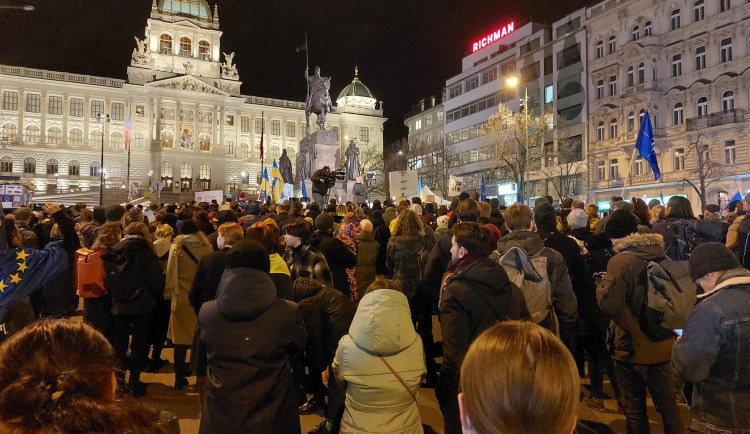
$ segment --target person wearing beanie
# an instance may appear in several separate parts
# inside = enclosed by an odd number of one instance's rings
[[[646,268],[650,261],[664,261],[666,256],[663,246],[663,237],[658,234],[638,234],[638,219],[631,212],[621,209],[612,212],[603,231],[612,239],[615,254],[608,262],[606,272],[597,285],[596,295],[599,306],[605,313],[611,316],[614,327],[611,348],[615,365],[616,380],[622,392],[621,403],[625,413],[628,432],[648,432],[649,420],[647,414],[646,387],[650,391],[653,401],[661,416],[665,433],[676,434],[684,432],[675,396],[675,388],[671,362],[673,338],[654,342],[647,338],[639,325],[639,313],[648,288]],[[679,264],[671,260],[670,264]],[[634,312],[633,306],[638,306]]]
[[[290,362],[291,355],[303,353],[307,342],[307,332],[296,303],[278,298],[273,282],[268,274],[270,264],[268,251],[255,240],[239,240],[226,254],[227,268],[224,273],[215,300],[206,302],[201,308],[198,320],[198,345],[207,357],[207,369],[212,373],[206,383],[206,392],[200,423],[200,432],[297,432],[301,431]]]
[[[567,219],[569,226],[573,229],[588,227],[589,223],[589,219],[587,213],[582,209],[578,208],[574,208],[568,215]]]
[[[687,396],[692,416],[692,428],[697,432],[746,432],[750,425],[750,389],[748,376],[742,374],[748,367],[747,355],[750,348],[750,322],[747,317],[750,310],[750,272],[741,266],[735,255],[725,246],[720,243],[711,242],[700,245],[693,250],[688,263],[691,277],[704,291],[689,314],[681,337],[673,346],[672,361],[675,372],[693,387]]]
[[[349,250],[343,242],[333,236],[334,220],[332,216],[328,213],[324,213],[315,218],[315,225],[317,229],[312,235],[310,239],[310,245],[323,255],[333,276],[333,287],[343,293],[345,296],[350,297],[350,284],[346,269],[355,267],[357,263],[357,259],[356,254]]]
[[[449,229],[448,228],[448,223],[449,219],[446,214],[437,218],[437,229],[435,230],[436,234],[440,236],[441,237],[448,233]]]
[[[604,228],[612,213],[617,210],[624,210],[632,213],[633,207],[631,203],[625,201],[618,197],[616,199],[610,202],[610,214],[600,219],[600,220],[595,226],[593,232],[597,234],[604,231]]]
[[[112,205],[107,207],[105,213],[105,217],[107,222],[120,222],[125,215],[126,211],[124,207],[120,205]]]

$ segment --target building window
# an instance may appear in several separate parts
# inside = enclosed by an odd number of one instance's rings
[[[62,115],[62,97],[56,96],[49,96],[48,113],[51,115]]]
[[[24,161],[24,169],[23,173],[26,174],[32,174],[36,173],[36,163],[35,159],[31,157],[27,157]]]
[[[605,180],[606,178],[606,163],[603,161],[599,161],[597,164],[597,179],[601,181]]]
[[[18,130],[15,124],[8,122],[3,125],[2,131],[2,135],[0,137],[0,141],[15,141],[17,134]]]
[[[496,80],[498,75],[496,67],[487,70],[482,73],[482,84],[486,84],[492,81]]]
[[[634,131],[635,127],[635,113],[632,111],[628,113],[627,120],[627,132],[630,133]]]
[[[199,170],[199,178],[202,180],[210,180],[211,178],[211,167],[209,164],[205,163],[200,165]]]
[[[80,165],[78,161],[73,160],[69,162],[68,171],[68,175],[71,176],[79,176],[80,174]]]
[[[187,57],[192,57],[192,43],[190,39],[186,37],[182,37],[181,39],[180,37],[180,53],[179,51],[180,56]]]
[[[249,147],[247,143],[243,142],[240,145],[239,150],[240,148],[239,158],[244,159],[250,158],[249,157]]]
[[[112,113],[111,118],[115,121],[120,121],[124,120],[124,107],[125,107],[123,103],[112,103],[111,107]]]
[[[24,142],[27,144],[38,144],[40,140],[40,128],[35,125],[31,124],[26,126],[24,132]]]
[[[553,102],[554,98],[554,85],[549,85],[545,87],[544,93],[545,103],[549,103]]]
[[[598,59],[603,57],[604,54],[603,41],[600,40],[596,42],[596,53],[595,57]]]
[[[139,117],[144,117],[145,115],[145,109],[143,105],[137,105],[135,109],[135,114]]]
[[[631,31],[631,41],[636,41],[639,39],[640,35],[640,27],[636,25],[636,26],[633,27]]]
[[[100,166],[100,162],[96,161],[94,161],[90,163],[90,170],[89,172],[91,177],[97,177],[101,176]]]
[[[672,56],[671,61],[671,67],[672,77],[676,77],[680,75],[681,75],[681,54],[677,54]]]
[[[97,119],[102,115],[104,114],[104,101],[91,101],[91,118]]]
[[[684,115],[683,104],[678,102],[673,107],[673,125],[677,126],[678,125],[682,125],[684,121]]]
[[[271,133],[274,136],[280,136],[280,121],[278,120],[272,120],[271,125],[272,130]]]
[[[604,130],[605,130],[603,121],[600,121],[597,125],[597,132],[596,130],[597,136],[597,140],[599,141],[603,141],[604,139]]]
[[[619,179],[619,171],[618,160],[616,159],[610,159],[609,165],[610,171],[609,175],[611,180]]]
[[[465,81],[465,87],[467,92],[477,88],[479,85],[479,80],[478,76],[476,76],[469,79]]]
[[[609,96],[613,96],[617,94],[617,77],[615,76],[611,76],[609,80]]]
[[[674,152],[674,170],[677,171],[685,170],[685,155],[684,148],[677,148]]]
[[[172,54],[172,38],[170,35],[166,34],[162,34],[160,37],[160,54],[164,54],[168,55]]]
[[[731,8],[731,0],[719,0],[719,13],[727,11]]]
[[[54,145],[58,146],[62,144],[62,130],[56,126],[52,126],[47,130],[46,139],[47,144]]]
[[[704,69],[706,66],[706,53],[705,46],[701,46],[701,47],[696,48],[695,55],[695,69],[698,70]]]
[[[13,161],[11,157],[7,156],[1,158],[0,161],[0,172],[7,173],[12,173],[13,169]]]
[[[98,130],[94,130],[90,132],[89,146],[92,147],[97,147],[101,146],[103,138],[102,131]]]
[[[369,142],[369,128],[365,127],[360,127],[359,132],[359,141],[362,142]]]
[[[46,166],[46,173],[49,175],[53,175],[58,173],[58,164],[57,160],[53,159],[51,159],[47,161]]]
[[[723,63],[728,62],[732,60],[732,38],[726,38],[721,41],[720,52],[720,62]]]
[[[609,37],[608,42],[608,54],[614,54],[616,51],[616,37],[617,36],[613,35]]]
[[[181,172],[180,170],[181,178],[181,191],[185,192],[191,189],[193,173],[193,166],[188,162],[183,162],[181,165]]]
[[[596,89],[597,99],[600,99],[604,97],[604,91],[603,80],[599,80],[596,84]]]
[[[618,134],[617,133],[617,120],[614,118],[610,120],[609,127],[609,138],[612,139],[616,138]]]
[[[118,150],[122,149],[124,142],[124,137],[122,133],[118,132],[113,132],[110,136],[110,148],[114,150]]]
[[[696,107],[696,114],[698,117],[702,117],[707,115],[708,113],[708,109],[707,98],[705,97],[701,97],[697,100]]]
[[[210,60],[210,45],[207,41],[203,40],[202,39],[199,43],[199,59],[202,60]]]
[[[70,116],[75,117],[83,117],[84,113],[84,103],[83,99],[75,98],[70,98]]]
[[[225,155],[233,156],[237,156],[235,155],[235,151],[234,142],[232,141],[228,141],[228,139],[225,143]]]
[[[263,118],[256,118],[255,121],[255,134],[261,134],[263,131]]]
[[[457,84],[459,85],[455,86],[449,90],[449,98],[454,98],[462,94],[462,88],[461,84]]]
[[[627,70],[626,79],[627,88],[628,87],[632,87],[634,84],[634,70],[633,66],[629,66]]]
[[[643,84],[645,80],[645,70],[644,63],[640,63],[638,66],[638,82],[639,84]]]
[[[29,113],[40,113],[40,108],[41,96],[38,94],[26,94],[26,104],[25,111]]]
[[[211,149],[211,142],[210,135],[206,134],[201,134],[199,137],[199,147],[200,151],[210,151]]]
[[[69,145],[75,147],[79,147],[83,145],[83,131],[77,128],[74,128],[69,131],[68,135],[68,139]]]
[[[696,22],[704,19],[705,15],[704,0],[698,0],[694,2],[694,19]]]
[[[670,26],[671,30],[676,30],[680,28],[681,26],[680,9],[675,9],[677,10],[673,10],[670,16]]]
[[[174,137],[173,133],[168,131],[165,131],[161,133],[161,138],[162,148],[173,148],[174,141]]]
[[[735,140],[728,140],[724,142],[724,162],[728,165],[732,165],[736,164],[736,155]]]
[[[137,147],[143,147],[143,134],[141,133],[135,133],[134,136],[134,146]]]
[[[644,162],[643,158],[639,155],[637,155],[634,163],[633,170],[633,175],[636,176],[644,175],[645,174],[644,167]]]
[[[241,119],[241,132],[244,133],[249,133],[250,131],[250,118],[246,116],[242,116]]]
[[[289,137],[295,137],[296,135],[296,124],[293,122],[287,122],[286,125],[286,136]]]
[[[734,109],[734,95],[732,91],[727,91],[723,93],[722,98],[722,110],[725,112],[729,111]]]
[[[651,21],[646,21],[644,24],[644,35],[645,37],[652,36],[652,25]]]
[[[13,92],[5,91],[3,95],[3,110],[16,111],[18,110],[18,92]]]

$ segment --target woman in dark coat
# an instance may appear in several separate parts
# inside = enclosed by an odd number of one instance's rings
[[[293,296],[292,283],[291,275],[288,266],[278,252],[282,252],[280,242],[280,234],[279,229],[275,226],[259,222],[250,227],[247,231],[246,238],[259,242],[269,252],[270,268],[269,274],[276,288],[278,297],[288,300],[292,300]]]
[[[281,433],[301,433],[290,364],[290,355],[304,352],[307,335],[301,315],[294,303],[278,298],[272,281],[268,274],[270,263],[268,252],[257,241],[241,240],[232,247],[226,256],[227,267],[217,292],[217,299],[203,304],[198,319],[199,342],[207,354],[208,366],[206,376],[206,388],[199,433],[243,433],[258,432]]]
[[[374,209],[370,220],[373,225],[373,232],[374,240],[378,242],[379,248],[376,263],[376,274],[380,275],[384,275],[388,274],[386,263],[387,253],[387,246],[391,235],[389,229],[385,223],[382,210]]]
[[[407,299],[411,302],[421,282],[420,278],[422,273],[420,269],[417,257],[425,250],[425,238],[421,220],[414,211],[407,210],[402,212],[398,219],[394,232],[387,243],[387,263],[388,275],[399,285]]]

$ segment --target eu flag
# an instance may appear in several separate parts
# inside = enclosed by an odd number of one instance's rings
[[[487,196],[485,180],[483,175],[482,173],[481,182],[480,201],[484,202],[485,201]]]
[[[22,248],[14,249],[12,248],[0,254],[0,317],[6,308],[30,295],[65,269],[68,261],[67,251],[54,243],[42,250],[26,249]]]
[[[658,180],[661,176],[657,158],[654,147],[653,130],[648,111],[646,111],[643,118],[638,134],[635,146],[636,149],[642,158],[649,163],[654,173],[654,179]]]

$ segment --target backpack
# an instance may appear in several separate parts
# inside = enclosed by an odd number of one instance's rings
[[[102,247],[96,250],[91,250],[87,248],[78,249],[75,253],[75,276],[76,294],[83,298],[94,298],[103,296],[107,294],[104,282],[105,271],[102,256],[108,250]]]
[[[533,322],[540,323],[552,313],[555,325],[557,322],[552,303],[552,289],[547,270],[547,258],[539,253],[530,258],[523,248],[514,245],[498,259],[498,263],[504,268],[511,282],[520,288]],[[559,329],[555,326],[554,332],[559,334]]]
[[[647,288],[639,321],[639,326],[648,339],[654,342],[660,342],[675,337],[674,330],[683,328],[688,314],[696,303],[697,297],[697,287],[691,278],[689,274],[687,261],[675,261],[667,257],[658,261],[649,261],[646,267],[647,281]]]
[[[143,292],[140,286],[140,276],[129,274],[131,266],[134,260],[127,254],[121,256],[115,255],[106,255],[103,259],[105,274],[104,280],[105,286],[111,294],[114,301],[119,302],[125,302],[134,301]]]
[[[667,233],[672,235],[671,242],[665,244],[665,252],[667,256],[675,261],[687,261],[691,252],[699,245],[708,242],[715,241],[719,241],[721,237],[717,238],[711,234],[698,231],[697,227],[700,221],[694,220],[679,220],[667,223]],[[708,229],[705,224],[703,229]]]

